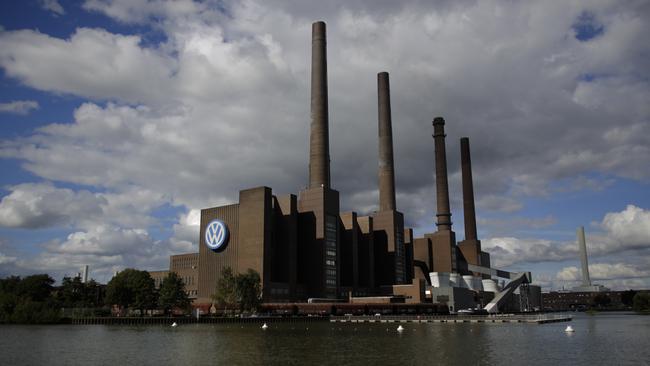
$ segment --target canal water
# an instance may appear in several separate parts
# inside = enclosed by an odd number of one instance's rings
[[[272,323],[266,331],[254,324],[189,324],[176,327],[160,326],[53,325],[47,326],[0,325],[0,365],[300,365],[605,365],[650,365],[650,317],[620,313],[601,313],[594,315],[576,313],[572,322],[542,324],[528,324],[454,323],[401,324],[406,329],[399,334],[396,323],[355,324],[351,323]],[[563,331],[570,324],[576,331],[570,335]]]

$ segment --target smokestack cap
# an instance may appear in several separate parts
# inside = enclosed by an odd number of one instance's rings
[[[322,21],[318,21],[313,23],[312,24],[312,40],[325,40],[326,28],[326,23]]]
[[[445,121],[443,117],[435,117],[432,123],[434,126],[437,125],[444,125],[445,123]]]

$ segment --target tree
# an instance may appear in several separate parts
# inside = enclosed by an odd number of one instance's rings
[[[59,321],[59,313],[52,295],[52,285],[54,281],[48,274],[40,274],[26,277],[22,279],[14,276],[0,280],[0,322],[25,323],[53,323]]]
[[[171,272],[163,281],[160,287],[158,303],[166,312],[170,312],[172,308],[177,307],[184,308],[189,307],[190,301],[184,289],[184,284],[182,280],[175,272]]]
[[[17,305],[19,299],[17,294],[17,290],[21,280],[19,276],[11,276],[4,279],[0,279],[0,323],[10,322],[13,312]]]
[[[261,301],[260,292],[261,294],[261,281],[259,273],[249,268],[246,273],[237,275],[236,280],[237,288],[240,310],[252,310],[257,308]]]
[[[230,306],[238,306],[240,311],[255,309],[260,304],[261,300],[260,296],[261,290],[261,281],[259,273],[249,268],[246,273],[234,275],[230,267],[226,267],[222,271],[221,277],[218,281],[216,291],[212,298],[221,306],[226,309]]]
[[[593,299],[593,305],[599,307],[599,308],[606,307],[611,304],[611,299],[608,295],[604,294],[600,293],[602,294],[597,294]]]
[[[72,278],[68,277],[64,277],[62,280],[61,286],[57,294],[57,299],[62,307],[81,307],[84,305],[81,305],[83,297],[84,290],[83,285],[79,277]]]
[[[56,299],[62,307],[73,308],[92,308],[104,305],[100,296],[101,292],[100,286],[92,279],[84,284],[79,276],[73,278],[67,277],[63,277],[61,285],[56,295]]]
[[[49,298],[53,288],[52,286],[55,281],[48,274],[36,274],[38,275],[33,275],[23,278],[19,283],[16,290],[18,295],[22,297],[28,298],[34,301],[41,302],[46,300]]]
[[[155,283],[147,271],[141,271],[133,269],[125,269],[112,278],[107,285],[106,292],[106,303],[118,305],[127,308],[139,309],[142,314],[145,309],[153,308],[156,300],[155,293]]]
[[[234,306],[237,302],[237,286],[236,279],[231,268],[226,266],[221,273],[221,277],[218,281],[215,293],[212,298],[219,306],[224,307],[224,310],[230,306]]]
[[[650,313],[650,293],[646,292],[639,292],[634,296],[633,301],[633,310],[638,312],[649,313]]]
[[[621,293],[621,301],[625,306],[630,307],[633,305],[633,301],[635,294],[636,296],[637,291],[633,290],[628,290]]]

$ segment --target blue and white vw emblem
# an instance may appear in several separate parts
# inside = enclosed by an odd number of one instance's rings
[[[228,229],[226,225],[222,221],[218,220],[213,220],[207,225],[205,232],[205,240],[206,244],[212,251],[217,251],[223,248],[227,242],[228,238]]]

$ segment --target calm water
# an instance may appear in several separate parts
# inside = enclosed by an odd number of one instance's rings
[[[599,314],[592,316],[578,313],[572,322],[545,324],[405,324],[406,331],[399,335],[395,330],[398,324],[365,324],[296,323],[274,324],[265,332],[256,325],[208,324],[185,325],[174,328],[163,326],[0,326],[0,364],[5,365],[199,365],[311,365],[320,364],[343,365],[582,365],[650,365],[650,317],[627,314]],[[566,334],[563,330],[569,323],[577,331],[573,334]]]

